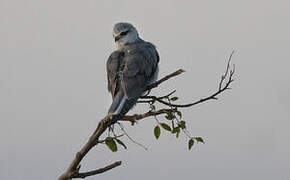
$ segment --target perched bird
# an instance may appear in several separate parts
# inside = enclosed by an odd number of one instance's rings
[[[115,42],[117,46],[117,50],[111,53],[107,61],[107,68],[108,90],[111,93],[113,101],[108,111],[108,114],[112,114],[111,124],[115,123],[125,115],[136,103],[139,97],[143,95],[147,86],[156,81],[158,74],[158,68],[159,56],[157,51],[155,47],[152,43],[142,40],[139,36],[137,31],[135,27],[129,23],[118,23],[114,25],[113,31],[113,35]]]

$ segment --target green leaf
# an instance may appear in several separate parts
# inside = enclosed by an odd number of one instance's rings
[[[117,152],[118,148],[117,150],[117,145],[113,138],[112,137],[108,137],[105,139],[105,143],[109,149],[113,152]]]
[[[179,126],[183,129],[187,128],[186,127],[185,123],[187,122],[183,121],[180,121]]]
[[[160,124],[165,130],[170,131],[171,131],[171,130],[170,126],[164,123],[160,123]]]
[[[168,112],[166,116],[164,117],[169,120],[173,120],[175,117],[175,116],[172,112]]]
[[[174,127],[172,131],[173,134],[179,132],[180,132],[180,127]]]
[[[178,131],[176,133],[176,138],[178,138],[180,133],[180,129],[178,127]]]
[[[203,143],[204,145],[204,141],[202,137],[195,137],[196,141],[199,142]]]
[[[178,100],[178,97],[173,97],[172,96],[171,101],[175,101]]]
[[[157,124],[154,129],[154,134],[156,139],[158,139],[159,138],[161,133],[160,128]]]
[[[120,140],[118,139],[114,139],[116,140],[118,144],[122,145],[124,148],[125,149],[127,149],[126,145]]]
[[[192,139],[191,138],[188,142],[188,146],[189,150],[191,149],[194,144],[194,140]]]

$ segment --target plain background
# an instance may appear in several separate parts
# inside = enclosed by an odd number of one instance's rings
[[[259,179],[268,180],[288,180],[290,165],[290,134],[289,129],[290,111],[290,62],[290,5],[289,1],[252,0],[234,1],[221,0],[217,1],[147,1],[48,0],[0,0],[0,155],[0,180],[42,180],[55,179],[65,170],[77,151],[87,140],[101,118],[105,115],[112,99],[107,91],[105,64],[108,56],[115,48],[112,36],[112,28],[115,23],[122,21],[130,22],[136,26],[142,38],[152,42],[156,45],[160,54],[160,77],[182,68],[186,70],[184,74],[165,83],[152,93],[160,96],[176,88],[180,103],[195,101],[217,90],[220,77],[224,71],[227,59],[233,49],[237,50],[232,60],[236,67],[235,81],[231,90],[220,95],[218,101],[212,101],[184,110],[184,117],[193,136],[202,136],[207,143],[195,145],[190,152],[187,148],[187,138],[183,135],[178,139],[163,130],[158,141],[154,138],[153,129],[156,124],[153,118],[149,118],[132,127],[127,123],[126,129],[133,138],[150,149],[146,151],[124,138],[129,150],[113,153],[103,146],[93,149],[82,163],[82,171],[105,166],[118,160],[123,160],[122,166],[100,175],[88,179],[124,180],[129,179],[147,180],[152,179],[189,179],[210,180],[214,179],[229,180]],[[130,113],[146,111],[147,106],[140,105]]]

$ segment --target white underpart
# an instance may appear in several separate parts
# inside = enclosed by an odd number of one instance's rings
[[[121,111],[123,107],[126,100],[126,97],[123,97],[118,107],[114,113],[115,114],[120,114]]]

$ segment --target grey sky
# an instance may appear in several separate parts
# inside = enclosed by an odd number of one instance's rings
[[[183,135],[179,140],[164,131],[156,142],[152,131],[155,124],[153,119],[146,119],[134,127],[126,126],[130,135],[148,147],[150,151],[146,151],[126,140],[129,150],[112,153],[105,147],[94,148],[82,164],[83,170],[101,167],[118,160],[123,160],[122,166],[101,175],[89,178],[110,180],[123,179],[165,179],[172,180],[177,178],[206,180],[219,179],[228,180],[259,179],[268,180],[277,179],[285,180],[290,178],[290,134],[289,129],[290,111],[290,74],[289,70],[290,50],[290,3],[286,1],[252,1],[248,0],[238,1],[221,0],[217,1],[134,1],[52,0],[48,1],[40,0],[0,0],[0,140],[1,144],[0,157],[0,179],[20,180],[25,179],[38,180],[55,179],[68,165],[76,152],[85,142],[107,110],[111,100],[106,88],[105,64],[108,56],[115,48],[111,32],[115,22],[126,21],[133,23],[143,38],[154,43],[157,47],[161,57],[160,66],[160,77],[183,67],[187,73],[164,84],[152,93],[161,94],[176,89],[182,103],[201,98],[216,90],[220,76],[224,71],[226,60],[233,48],[237,50],[233,58],[237,68],[233,90],[223,93],[218,101],[213,101],[185,110],[184,116],[192,135],[205,137],[206,145],[196,145],[191,152],[187,150],[187,140]],[[133,111],[138,112],[147,107],[141,106]]]

